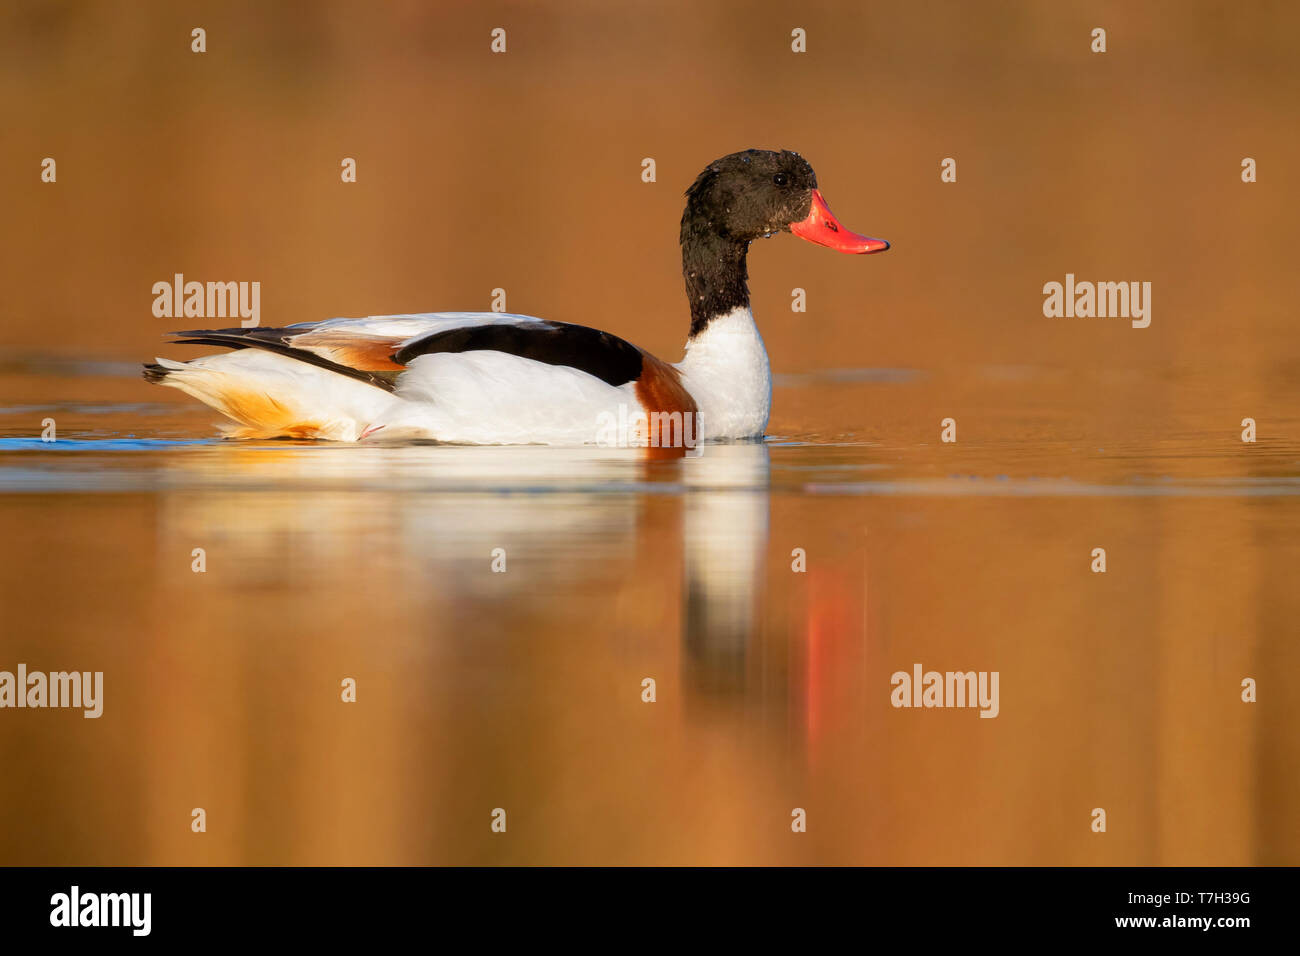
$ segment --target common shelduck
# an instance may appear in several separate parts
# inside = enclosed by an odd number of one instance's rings
[[[614,335],[588,327],[515,314],[448,312],[330,320],[272,328],[235,328],[178,332],[179,343],[221,346],[235,350],[181,362],[160,358],[144,367],[145,380],[182,389],[239,423],[225,432],[239,438],[418,439],[477,444],[599,444],[613,422],[662,424],[670,433],[640,431],[641,443],[675,444],[685,418],[688,436],[703,442],[761,438],[769,418],[772,391],[769,360],[750,308],[746,261],[750,242],[785,231],[840,252],[860,254],[886,251],[890,243],[849,232],[831,215],[810,164],[795,152],[750,149],[711,162],[688,190],[679,234],[691,322],[683,360],[671,365]]]

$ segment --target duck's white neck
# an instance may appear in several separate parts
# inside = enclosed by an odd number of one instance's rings
[[[769,359],[749,307],[741,307],[711,319],[704,328],[688,339],[684,359],[677,365],[685,385],[697,404],[700,428],[705,440],[733,440],[762,437],[767,424],[771,403],[771,377]]]

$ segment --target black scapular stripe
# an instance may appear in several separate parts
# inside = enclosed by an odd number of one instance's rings
[[[592,375],[613,386],[618,386],[638,379],[642,370],[642,354],[636,347],[617,337],[589,327],[557,322],[538,322],[521,325],[495,324],[461,327],[432,334],[408,344],[395,353],[394,361],[404,366],[418,356],[441,352],[498,351],[551,365],[572,367]]]

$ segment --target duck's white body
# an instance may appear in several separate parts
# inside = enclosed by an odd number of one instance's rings
[[[792,151],[744,150],[713,161],[687,190],[679,237],[691,328],[683,361],[672,366],[614,335],[587,327],[514,314],[451,312],[333,320],[268,329],[210,329],[179,333],[181,344],[213,345],[236,350],[183,363],[161,359],[143,370],[147,381],[176,387],[217,408],[239,424],[229,431],[237,437],[298,437],[348,441],[414,439],[481,444],[615,444],[671,446],[761,438],[772,406],[770,364],[750,308],[746,255],[751,241],[785,232],[843,253],[867,254],[888,250],[889,242],[847,231],[829,210],[809,163]]]
[[[759,437],[765,432],[770,413],[772,385],[769,358],[750,309],[745,307],[712,319],[706,328],[688,341],[684,358],[675,366],[681,374],[684,385],[696,402],[705,440],[724,441]]]
[[[455,443],[582,445],[609,440],[601,425],[641,412],[652,413],[636,380],[614,386],[581,369],[538,361],[501,351],[479,350],[420,355],[403,367],[392,392],[281,353],[246,348],[237,351],[204,356],[184,363],[159,358],[160,383],[176,387],[214,407],[240,424],[227,430],[242,437],[291,435],[340,441],[426,439]],[[727,441],[762,436],[771,410],[770,362],[748,307],[718,317],[688,343],[684,360],[672,367],[695,403],[694,441]],[[439,332],[478,326],[546,324],[536,317],[501,313],[432,313],[331,320],[306,326],[294,342],[314,355],[345,366],[355,362],[358,349],[382,342],[390,352]]]

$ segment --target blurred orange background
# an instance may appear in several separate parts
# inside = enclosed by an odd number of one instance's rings
[[[780,236],[750,254],[752,303],[779,378],[770,433],[812,444],[740,462],[740,491],[725,463],[603,463],[512,457],[460,476],[466,454],[420,448],[341,460],[338,450],[213,446],[157,454],[146,479],[106,454],[102,493],[58,494],[55,466],[13,493],[34,453],[13,451],[0,508],[1,667],[105,669],[106,716],[0,712],[0,861],[8,863],[813,863],[1243,864],[1300,862],[1295,566],[1300,361],[1295,336],[1300,6],[1291,3],[1139,2],[174,3],[21,2],[0,9],[0,196],[0,402],[16,408],[63,402],[59,426],[98,437],[126,426],[67,403],[165,403],[176,408],[134,434],[207,437],[215,414],[137,379],[127,364],[195,352],[163,344],[151,288],[159,280],[261,281],[261,325],[408,311],[486,310],[503,287],[509,310],[601,327],[676,362],[688,328],[676,235],[684,190],[710,159],[752,145],[800,150],[846,226],[893,242],[888,254],[855,260]],[[1002,716],[892,711],[887,675],[912,666],[1002,669]],[[1081,279],[1152,282],[1152,323],[1043,317],[1043,283]],[[1077,481],[1080,493],[1028,498],[963,495],[964,478]],[[1092,492],[1169,479],[1210,491],[1173,499]],[[817,379],[837,369],[900,369],[902,384]],[[1277,497],[1214,496],[1217,481],[1283,488]],[[363,702],[348,711],[333,696],[343,673],[359,674]],[[960,458],[936,444],[942,416],[961,421]],[[522,555],[506,576],[484,573],[498,542]],[[1113,555],[1108,577],[1087,575],[1087,552],[1103,540]],[[41,411],[6,420],[5,435],[38,435]],[[1263,421],[1259,448],[1243,454],[1238,421]],[[512,810],[509,841],[488,832],[489,809]],[[110,363],[112,375],[64,375],[71,361]],[[902,484],[842,495],[880,470]],[[655,709],[637,699],[647,673],[662,679]],[[1244,675],[1262,682],[1254,709],[1236,698]],[[815,557],[805,579],[789,573],[794,546]],[[792,806],[810,809],[809,834],[789,833]],[[209,808],[210,833],[189,833],[192,806]],[[1094,805],[1111,813],[1104,838],[1087,830]],[[206,576],[188,569],[195,546],[214,555]],[[492,28],[506,28],[508,53],[489,52]],[[1241,182],[1242,157],[1258,160],[1258,183]],[[358,183],[340,182],[342,158],[357,159]],[[57,159],[57,184],[40,182],[42,158]],[[807,314],[789,311],[793,288],[807,289]],[[807,30],[807,54],[790,52],[792,28]],[[957,159],[958,182],[940,183],[943,158]],[[207,53],[190,52],[192,28],[207,30]],[[1089,51],[1096,26],[1107,29],[1107,53]],[[417,465],[445,482],[428,493]],[[557,493],[521,499],[536,481]]]

